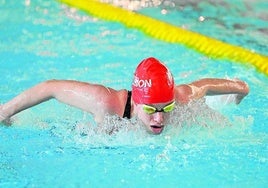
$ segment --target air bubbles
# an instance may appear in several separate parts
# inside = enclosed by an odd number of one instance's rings
[[[198,20],[201,22],[205,21],[205,17],[203,16],[199,16]]]
[[[166,9],[162,9],[161,12],[161,14],[166,15],[168,11]]]
[[[31,2],[31,0],[25,0],[24,4],[26,5],[24,6],[30,6]]]

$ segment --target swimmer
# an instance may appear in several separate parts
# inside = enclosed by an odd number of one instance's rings
[[[76,107],[93,115],[96,122],[101,123],[104,119],[105,115],[117,115],[120,117],[129,119],[135,116],[142,122],[148,132],[154,134],[160,134],[164,129],[169,118],[168,114],[173,110],[176,105],[187,105],[190,101],[199,99],[209,95],[236,94],[236,103],[239,104],[244,97],[248,94],[249,88],[246,83],[238,79],[234,80],[210,78],[201,79],[188,84],[175,85],[173,77],[168,68],[161,62],[155,58],[149,57],[141,62],[137,67],[134,74],[131,92],[125,89],[117,90],[102,85],[68,80],[49,80],[41,83],[23,92],[6,103],[0,106],[0,122],[8,121],[10,117],[24,110],[53,98],[66,104]]]

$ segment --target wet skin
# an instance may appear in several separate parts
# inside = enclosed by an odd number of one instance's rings
[[[166,126],[166,123],[169,119],[170,112],[164,113],[166,112],[156,112],[152,114],[147,114],[143,109],[143,104],[137,104],[136,107],[137,111],[137,115],[144,125],[149,133],[155,134],[159,134],[163,131],[165,126]],[[167,105],[171,103],[169,101],[168,103],[150,104],[150,106],[152,106],[158,109],[159,110],[166,106]]]

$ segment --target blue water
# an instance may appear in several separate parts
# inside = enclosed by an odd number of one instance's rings
[[[233,104],[223,105],[217,100],[212,101],[211,109],[202,103],[193,104],[193,114],[178,108],[176,113],[184,112],[183,116],[175,118],[174,124],[170,126],[159,136],[148,135],[135,121],[118,121],[116,117],[107,117],[104,127],[108,129],[112,126],[123,126],[118,133],[108,135],[94,123],[91,116],[81,111],[52,100],[20,113],[14,117],[14,124],[10,127],[0,126],[0,187],[162,187],[265,187],[268,183],[268,130],[267,126],[268,114],[267,106],[268,80],[266,76],[256,71],[253,67],[227,61],[210,59],[183,46],[170,44],[150,38],[135,29],[128,29],[120,24],[103,21],[66,7],[55,1],[27,1],[16,2],[0,0],[0,76],[0,102],[4,103],[25,89],[47,79],[72,79],[104,84],[117,89],[125,88],[130,89],[133,72],[138,62],[147,56],[154,56],[165,62],[173,73],[176,83],[187,83],[205,77],[239,78],[248,82],[251,90],[249,95],[237,106]],[[174,6],[168,5],[137,9],[142,13],[203,34],[267,55],[268,16],[267,12],[268,4],[264,1],[237,1],[222,1],[220,5],[206,2],[198,3],[175,2]],[[160,14],[163,9],[167,9],[167,15]],[[199,21],[200,16],[204,17],[205,21]]]

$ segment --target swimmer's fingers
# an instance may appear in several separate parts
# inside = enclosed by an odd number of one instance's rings
[[[6,118],[2,115],[0,113],[0,123],[7,126],[9,126],[14,122],[10,119],[12,118]]]
[[[6,126],[11,126],[13,122],[11,118],[6,118],[8,119],[2,120],[1,124],[5,125]]]
[[[0,105],[0,123],[4,125],[9,126],[12,124],[12,120],[10,118],[6,117],[6,115],[2,112],[2,108],[1,107],[3,106]]]
[[[245,96],[246,95],[237,94],[235,99],[235,103],[237,104],[241,104],[240,103],[243,99]]]
[[[248,95],[249,91],[249,85],[245,82],[241,80],[240,80],[237,78],[233,79],[238,83],[240,83],[240,85],[241,89],[240,89],[242,93],[241,94],[237,94],[236,96],[235,103],[238,104],[242,101],[245,96]]]

